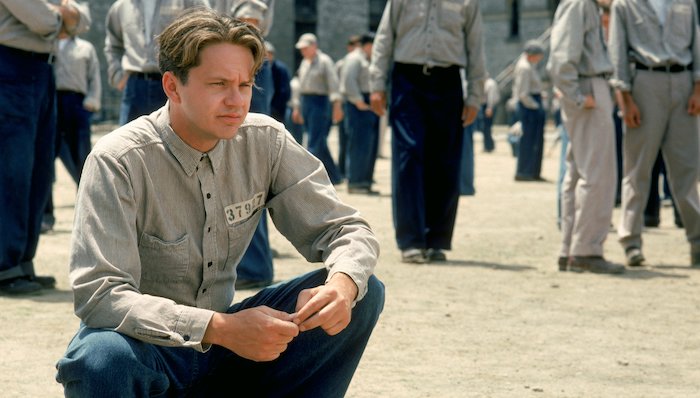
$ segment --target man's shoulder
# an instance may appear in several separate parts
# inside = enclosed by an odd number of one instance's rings
[[[155,144],[162,144],[162,138],[158,131],[155,113],[154,114],[142,116],[126,124],[115,129],[98,140],[92,150],[97,155],[102,154],[116,158],[120,158],[132,151],[137,150]]]
[[[243,123],[239,128],[240,132],[248,133],[258,131],[265,129],[274,132],[284,132],[285,128],[284,125],[268,115],[253,112],[249,112]]]

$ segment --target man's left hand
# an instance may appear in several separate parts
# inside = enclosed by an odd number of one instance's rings
[[[351,319],[352,305],[358,293],[358,289],[355,283],[348,275],[341,273],[336,273],[326,285],[304,290],[299,295],[296,307],[296,311],[291,320],[298,325],[300,332],[307,331],[320,326],[328,335],[337,335],[349,325]]]
[[[462,116],[463,127],[465,127],[471,124],[475,121],[476,118],[478,113],[478,109],[475,106],[465,105],[463,109]]]
[[[688,108],[687,110],[690,115],[695,116],[700,115],[700,83],[695,83],[693,92],[688,102]]]

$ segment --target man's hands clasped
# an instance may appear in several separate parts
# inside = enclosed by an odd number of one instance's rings
[[[279,357],[298,334],[320,326],[328,335],[337,335],[349,325],[351,318],[352,304],[357,295],[357,287],[350,277],[344,274],[338,273],[325,285],[301,291],[297,299],[296,312],[291,314],[263,306],[247,309],[231,314],[217,313],[212,317],[204,337],[203,342],[222,346],[244,358],[256,361],[271,361]]]

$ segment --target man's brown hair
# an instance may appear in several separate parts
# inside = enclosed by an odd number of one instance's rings
[[[243,46],[251,51],[254,60],[252,76],[256,74],[264,61],[265,49],[262,38],[258,30],[254,26],[242,21],[216,12],[206,8],[195,8],[187,11],[181,15],[167,27],[157,38],[159,46],[158,62],[161,73],[172,72],[183,84],[187,83],[189,70],[199,65],[200,61],[199,54],[206,46],[221,43],[226,43]]]

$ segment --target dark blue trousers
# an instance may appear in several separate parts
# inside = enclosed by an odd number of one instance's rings
[[[66,397],[224,397],[240,396],[271,397],[343,397],[347,389],[384,305],[384,285],[373,275],[369,281],[367,295],[353,308],[351,324],[336,336],[329,336],[320,328],[300,333],[277,360],[266,362],[255,362],[242,358],[220,346],[212,346],[208,352],[202,353],[190,348],[177,348],[152,345],[107,329],[92,329],[82,325],[69,345],[65,355],[57,364],[57,381],[63,384]],[[263,305],[293,314],[300,291],[325,284],[326,270],[317,270],[301,276],[283,284],[268,287],[230,308],[229,314]]]
[[[56,155],[59,157],[76,184],[79,182],[84,163],[91,149],[91,136],[90,123],[91,113],[83,107],[84,95],[79,93],[58,90],[57,95],[57,140]]]
[[[474,176],[474,158],[473,135],[476,123],[473,123],[463,128],[464,134],[462,149],[462,156],[460,170],[461,170],[460,179],[460,195],[470,196],[475,195]]]
[[[432,68],[429,75],[424,74],[422,66],[396,63],[393,70],[390,112],[390,120],[392,127],[392,192],[395,235],[399,249],[419,248],[450,249],[459,196],[459,177],[463,135],[461,117],[463,104],[461,80],[458,67],[442,68]]]
[[[309,151],[323,163],[329,176],[330,180],[333,184],[338,184],[341,180],[341,176],[332,157],[327,144],[327,139],[331,126],[331,117],[332,111],[329,97],[324,95],[301,95],[301,104],[302,114],[304,121],[304,126],[308,135],[308,139],[307,146]]]
[[[345,131],[347,135],[347,154],[346,173],[349,187],[358,188],[368,188],[372,187],[374,169],[377,155],[379,135],[379,117],[370,110],[359,110],[353,103],[345,102]],[[369,104],[369,95],[365,95],[365,102]]]
[[[522,135],[519,144],[519,149],[517,163],[516,176],[521,177],[536,179],[540,177],[543,154],[544,138],[545,113],[542,107],[542,99],[540,95],[532,95],[540,106],[538,109],[529,109],[518,103],[518,111],[522,127]]]
[[[0,169],[0,280],[22,276],[22,263],[31,263],[37,249],[43,212],[51,190],[54,169],[56,124],[55,83],[52,66],[47,62],[47,56],[25,52],[0,45],[0,158],[2,162]]]
[[[477,121],[477,125],[476,129],[480,130],[483,135],[483,141],[484,151],[489,152],[493,151],[495,148],[495,143],[493,139],[492,131],[493,119],[495,115],[495,108],[491,118],[485,115],[486,108],[486,104],[483,104],[480,109],[478,114]]]
[[[120,111],[119,124],[123,125],[143,115],[147,115],[160,108],[166,103],[167,97],[163,90],[161,80],[151,79],[145,79],[132,74],[128,79],[126,86],[123,93]]]

